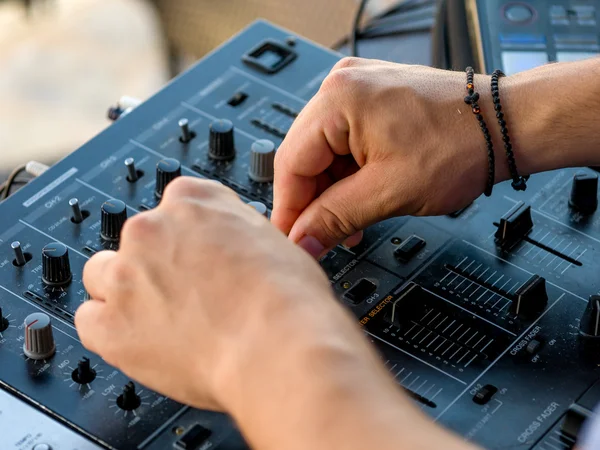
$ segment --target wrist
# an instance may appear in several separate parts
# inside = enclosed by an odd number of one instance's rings
[[[594,131],[595,124],[599,119],[598,102],[600,91],[596,80],[600,69],[600,59],[566,64],[552,64],[508,77],[501,78],[499,83],[501,103],[518,169],[520,176],[571,166],[595,165],[600,163],[598,152],[590,152],[590,148],[597,148],[600,144],[600,139]],[[484,116],[493,139],[496,162],[496,183],[510,178],[504,144],[491,97],[490,76],[481,76],[477,81],[479,86],[484,86],[481,103],[486,105]]]

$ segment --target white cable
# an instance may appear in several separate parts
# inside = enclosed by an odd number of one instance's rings
[[[125,110],[129,108],[135,108],[141,104],[142,103],[139,99],[129,96],[122,96],[119,101],[118,104],[121,109]]]
[[[42,163],[35,161],[29,161],[26,165],[25,170],[27,173],[35,177],[39,176],[49,169],[49,166],[46,165]]]

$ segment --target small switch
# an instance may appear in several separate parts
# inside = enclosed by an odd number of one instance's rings
[[[484,386],[474,395],[473,400],[476,404],[483,405],[487,404],[493,397],[497,392],[498,388],[490,384]]]
[[[538,340],[534,339],[529,342],[526,348],[527,353],[533,355],[537,354],[540,349],[542,346],[542,342]]]
[[[212,434],[210,430],[196,423],[187,433],[178,440],[175,444],[175,449],[188,450],[195,450],[199,449],[201,445],[205,443],[210,436]]]
[[[249,95],[243,92],[237,92],[232,96],[228,102],[229,106],[236,107],[240,105],[245,102]]]
[[[426,241],[416,235],[412,235],[401,244],[394,252],[394,256],[400,261],[404,263],[408,263],[426,244]]]
[[[371,281],[367,279],[362,279],[357,283],[344,294],[344,297],[352,303],[356,305],[360,304],[376,291],[377,285]]]

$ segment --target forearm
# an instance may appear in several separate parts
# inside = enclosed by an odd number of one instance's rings
[[[305,311],[295,310],[278,317],[278,323],[270,326],[279,328],[281,339],[253,343],[253,347],[262,349],[236,376],[235,388],[231,389],[227,406],[252,446],[258,450],[353,449],[403,450],[443,448],[449,450],[464,450],[472,447],[429,421],[403,394],[384,368],[382,363],[358,330],[354,321],[341,312],[338,306],[332,300],[311,304]]]
[[[598,130],[600,119],[600,58],[571,63],[552,64],[514,75],[500,80],[501,101],[519,170],[522,174],[530,174],[565,167],[600,165],[600,134]],[[486,106],[484,114],[493,137],[497,166],[496,177],[498,181],[510,178],[503,144],[492,103],[490,92],[487,87],[480,103]],[[489,76],[479,82],[489,86]]]

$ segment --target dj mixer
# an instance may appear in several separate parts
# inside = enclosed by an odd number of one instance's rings
[[[273,155],[299,112],[314,94],[340,55],[260,20],[207,57],[0,205],[0,449],[21,450],[247,449],[243,439],[227,415],[193,409],[147,389],[83,348],[73,324],[73,314],[87,296],[80,277],[86,260],[98,250],[118,248],[120,229],[128,217],[156,207],[167,183],[180,175],[218,180],[236,191],[242,199],[268,216],[272,205]],[[467,439],[490,449],[557,450],[572,448],[582,425],[600,399],[600,276],[600,214],[597,210],[598,175],[592,168],[560,170],[531,176],[526,192],[513,192],[508,184],[498,184],[491,198],[481,198],[463,210],[444,217],[421,218],[399,217],[368,228],[363,243],[351,249],[338,247],[320,261],[341,303],[351,310],[397,384],[429,417]]]

